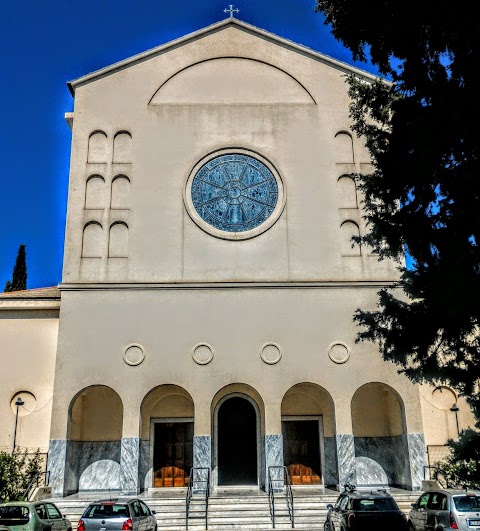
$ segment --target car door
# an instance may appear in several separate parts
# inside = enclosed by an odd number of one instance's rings
[[[415,527],[416,531],[426,531],[426,518],[427,514],[426,510],[428,502],[430,498],[430,493],[426,492],[420,497],[416,503],[416,507],[412,510],[411,514],[411,518]]]
[[[447,503],[447,497],[444,493],[438,492],[432,492],[426,507],[426,531],[435,531],[437,528],[437,524],[445,523],[446,522],[449,527],[449,518],[444,518],[450,514],[446,511]]]
[[[145,518],[142,510],[138,500],[134,500],[132,504],[134,531],[145,531]]]
[[[50,520],[52,531],[66,531],[66,523],[57,507],[52,503],[45,503],[49,520]]]
[[[37,519],[40,523],[43,529],[42,531],[47,531],[52,528],[52,524],[49,517],[46,506],[44,503],[39,503],[41,504],[36,504],[34,507]]]
[[[145,518],[144,519],[145,523],[144,528],[148,531],[154,531],[156,523],[156,518],[152,514],[149,508],[144,502],[140,501],[139,502],[142,511]]]
[[[337,531],[341,531],[341,525],[348,501],[348,496],[344,495],[339,497],[332,513],[333,518],[334,528]]]

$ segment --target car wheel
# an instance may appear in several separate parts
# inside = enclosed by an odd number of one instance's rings
[[[415,531],[415,528],[412,522],[410,520],[408,523],[408,531]]]
[[[324,531],[331,531],[331,529],[328,519],[325,522],[324,527]]]

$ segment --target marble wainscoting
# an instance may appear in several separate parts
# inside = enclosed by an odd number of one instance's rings
[[[268,492],[269,486],[269,479],[268,472],[270,466],[284,466],[283,453],[283,435],[265,435],[264,439],[265,459],[261,461],[265,463],[265,465],[262,469],[262,480],[266,482],[263,485]],[[283,488],[283,471],[279,469],[277,470],[273,469],[272,472],[273,488]]]
[[[65,467],[66,467],[67,445],[67,440],[59,439],[61,440],[50,440],[49,447],[47,469],[50,473],[50,485],[52,488],[52,493],[53,497],[64,497]]]
[[[76,443],[78,488],[79,491],[112,490],[121,490],[120,449],[120,441],[102,441],[100,442],[80,442]]]
[[[150,440],[140,440],[140,448],[139,471],[139,488],[141,492],[149,488],[153,487],[153,469],[151,461],[150,450]]]
[[[196,468],[209,468],[211,473],[212,466],[212,441],[210,436],[193,436],[193,466]],[[199,493],[203,492],[205,487],[208,476],[208,471],[198,471],[194,473],[193,482],[193,486],[194,492]],[[210,475],[210,482],[212,481],[212,477]]]
[[[121,489],[124,494],[133,495],[137,494],[139,491],[139,482],[138,484],[140,457],[140,438],[121,438],[121,456],[120,460],[121,472]]]
[[[355,467],[355,453],[354,436],[351,434],[338,434],[335,436],[337,451],[338,473],[338,480],[340,488],[343,490],[343,486],[347,483],[351,483],[355,484],[356,480]]]
[[[412,490],[420,490],[422,487],[422,481],[424,478],[424,468],[427,464],[426,457],[426,449],[424,435],[420,433],[410,433],[405,436],[407,440],[410,468],[411,486]]]
[[[325,462],[324,464],[325,476],[323,479],[325,486],[335,487],[339,484],[338,477],[337,450],[336,446],[336,442],[334,437],[324,437],[324,450]]]

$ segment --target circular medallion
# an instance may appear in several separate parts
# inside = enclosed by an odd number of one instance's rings
[[[342,364],[348,361],[350,354],[348,347],[343,343],[338,342],[331,345],[329,349],[329,357],[333,362],[338,364]]]
[[[242,150],[226,150],[219,154],[211,155],[196,165],[187,182],[185,193],[185,204],[190,215],[198,226],[212,235],[220,238],[237,240],[250,238],[263,232],[272,226],[281,214],[284,204],[284,195],[283,184],[273,165],[258,155]]]
[[[281,360],[282,354],[280,349],[276,344],[270,343],[263,346],[261,353],[261,359],[267,364],[272,365],[277,363]]]
[[[200,365],[205,365],[209,363],[213,360],[214,355],[213,350],[208,344],[202,343],[195,346],[193,350],[192,357],[195,362]]]
[[[136,366],[142,363],[145,358],[145,354],[143,349],[140,345],[136,344],[132,344],[127,347],[124,352],[123,356],[125,363],[131,366]]]

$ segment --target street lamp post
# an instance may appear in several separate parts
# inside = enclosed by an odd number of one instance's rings
[[[15,402],[16,410],[15,432],[14,430],[13,452],[14,452],[16,447],[16,441],[17,427],[18,421],[19,407],[23,406],[24,405],[24,401],[19,396]]]
[[[457,403],[455,402],[450,409],[450,411],[454,412],[455,414],[456,419],[457,435],[459,435],[459,428],[458,413],[459,409]]]

